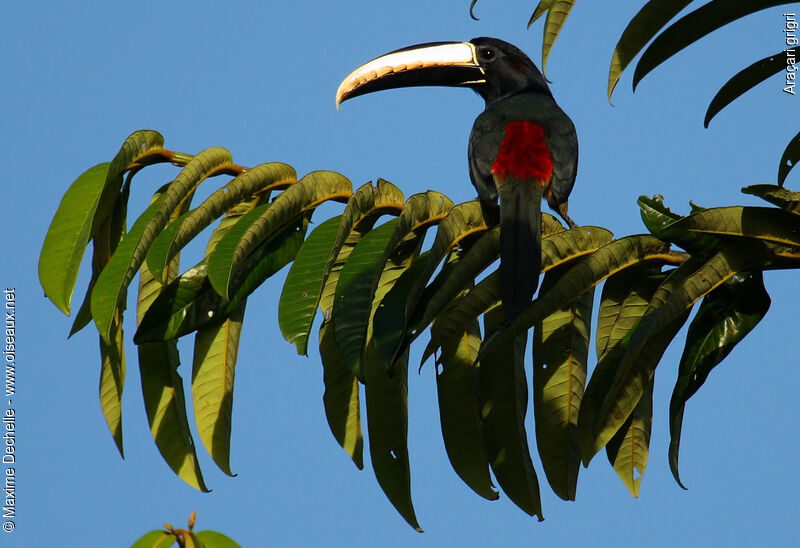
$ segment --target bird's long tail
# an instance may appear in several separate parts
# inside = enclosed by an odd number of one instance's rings
[[[517,317],[530,303],[537,288],[541,266],[541,211],[542,187],[536,183],[516,181],[514,183],[498,186],[500,207],[501,244],[500,257],[501,296],[506,317],[510,321]]]

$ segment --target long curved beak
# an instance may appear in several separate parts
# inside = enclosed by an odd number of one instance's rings
[[[437,42],[421,44],[405,48],[386,54],[366,63],[347,76],[340,85],[336,94],[336,103],[337,109],[343,101],[361,95],[381,90],[415,86],[466,86],[485,82],[483,70],[477,62],[474,44],[467,42]]]

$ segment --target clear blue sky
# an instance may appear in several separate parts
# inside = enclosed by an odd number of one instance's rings
[[[166,521],[179,525],[196,509],[199,527],[224,531],[245,546],[647,545],[652,546],[790,545],[796,538],[800,417],[796,272],[769,273],[765,280],[774,305],[761,325],[718,369],[687,406],[681,456],[685,492],[673,482],[667,464],[667,409],[685,331],[666,354],[657,373],[651,457],[638,501],[631,498],[601,453],[581,475],[576,503],[561,502],[547,488],[538,461],[545,521],[537,524],[503,497],[492,504],[472,494],[450,468],[441,442],[432,367],[410,377],[410,444],[414,503],[424,534],[412,532],[384,497],[369,467],[359,473],[329,434],[322,409],[321,365],[315,349],[305,359],[280,337],[275,313],[283,274],[268,282],[249,302],[236,379],[232,463],[236,478],[225,477],[201,450],[200,459],[211,494],[195,492],[170,472],[152,443],[141,401],[133,344],[129,341],[129,376],[124,399],[125,461],[119,458],[100,412],[97,394],[99,358],[96,334],[88,329],[67,342],[70,320],[44,299],[35,274],[44,232],[67,185],[87,167],[110,159],[131,130],[159,129],[171,149],[194,153],[208,146],[226,146],[241,165],[284,160],[302,174],[319,168],[340,171],[357,185],[383,176],[410,195],[433,187],[461,202],[475,197],[466,168],[466,139],[482,100],[467,90],[429,88],[387,92],[363,97],[334,109],[334,93],[341,79],[359,64],[382,53],[417,42],[496,36],[517,44],[540,63],[541,24],[524,29],[536,1],[478,2],[476,23],[463,2],[295,2],[32,3],[7,3],[0,23],[2,212],[1,286],[16,287],[18,304],[18,518],[14,534],[0,534],[1,546],[123,546]],[[797,128],[800,100],[783,93],[779,75],[719,114],[707,131],[701,125],[707,104],[722,84],[741,67],[783,48],[781,7],[752,16],[684,51],[644,79],[634,96],[626,72],[610,107],[606,99],[607,69],[617,38],[642,1],[610,3],[578,2],[547,64],[553,92],[577,125],[582,153],[570,211],[577,223],[606,226],[619,236],[644,231],[635,202],[639,195],[663,194],[668,205],[685,213],[690,199],[703,206],[761,203],[738,192],[743,185],[774,182],[778,158]],[[178,171],[161,165],[136,177],[129,211],[139,212],[154,190]],[[90,271],[84,267],[75,294],[80,299]],[[800,173],[794,172],[786,185],[800,188]]]

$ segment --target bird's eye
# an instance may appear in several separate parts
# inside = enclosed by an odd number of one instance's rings
[[[481,56],[484,61],[491,62],[495,60],[496,56],[496,55],[495,51],[491,48],[483,48],[481,51]]]

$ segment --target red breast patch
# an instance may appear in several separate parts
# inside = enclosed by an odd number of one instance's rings
[[[529,121],[514,121],[505,126],[505,135],[491,169],[492,173],[502,179],[509,177],[520,179],[537,179],[543,182],[549,182],[553,172],[553,164],[545,136],[544,128],[535,122]]]

